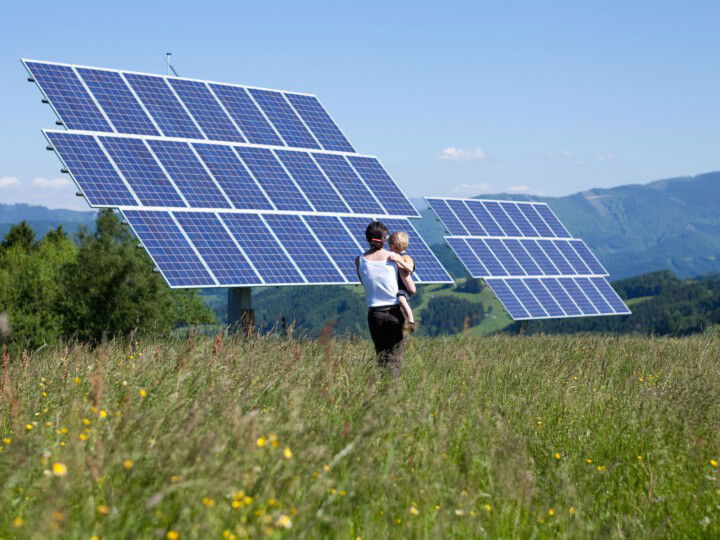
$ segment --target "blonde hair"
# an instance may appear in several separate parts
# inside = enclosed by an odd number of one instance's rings
[[[408,248],[409,242],[409,235],[405,232],[395,232],[389,236],[388,242],[390,246],[399,250],[400,251],[404,251]]]

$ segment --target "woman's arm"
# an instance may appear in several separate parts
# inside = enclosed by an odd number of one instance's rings
[[[359,268],[360,262],[360,256],[356,257],[355,262],[356,273],[361,284],[362,284],[362,278],[360,274]]]

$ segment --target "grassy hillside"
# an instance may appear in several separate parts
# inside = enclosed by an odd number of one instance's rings
[[[50,348],[5,361],[0,406],[0,533],[1,537],[142,538],[237,538],[247,536],[373,538],[422,537],[716,537],[720,535],[718,458],[720,453],[719,338],[705,336],[683,339],[495,336],[491,338],[411,339],[401,379],[388,382],[375,367],[368,341],[295,341],[266,338],[248,341],[199,340],[137,343],[133,348],[116,342],[92,351],[84,347]]]

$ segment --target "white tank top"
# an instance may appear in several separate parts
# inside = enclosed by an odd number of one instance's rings
[[[360,258],[359,271],[366,294],[366,298],[368,307],[375,307],[393,305],[398,304],[398,268],[396,264],[389,260],[379,261],[370,261],[361,255]]]

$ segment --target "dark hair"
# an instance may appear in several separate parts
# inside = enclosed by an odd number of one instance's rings
[[[382,249],[385,241],[388,235],[388,230],[382,222],[378,221],[372,221],[366,229],[365,234],[367,240],[370,245],[371,250],[376,251]]]

